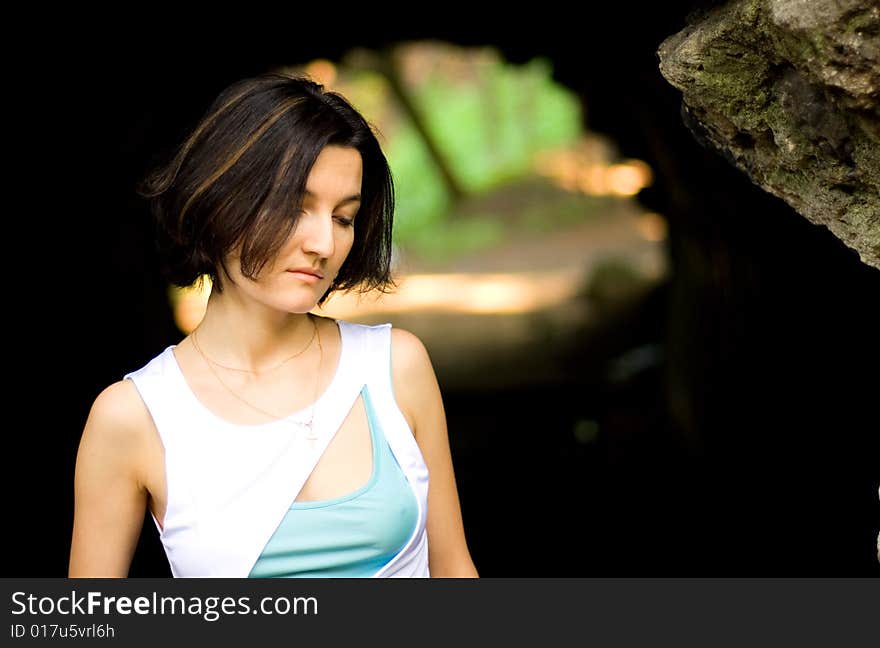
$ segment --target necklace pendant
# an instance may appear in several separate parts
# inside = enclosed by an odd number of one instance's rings
[[[310,444],[313,448],[315,442],[318,438],[317,432],[314,429],[313,425],[313,421],[309,421],[301,424],[306,430],[305,438]]]

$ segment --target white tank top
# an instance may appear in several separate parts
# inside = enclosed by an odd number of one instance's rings
[[[391,324],[369,326],[340,321],[341,351],[336,374],[314,405],[314,426],[318,441],[308,442],[300,428],[283,419],[257,425],[236,425],[217,416],[199,401],[185,379],[170,346],[141,369],[124,376],[134,382],[153,419],[165,450],[167,503],[163,529],[153,516],[174,577],[246,577],[363,389],[366,385],[390,448],[406,476],[418,503],[418,520],[409,539],[397,555],[373,576],[381,577],[429,577],[426,524],[428,471],[411,429],[395,401],[391,377]],[[299,414],[311,415],[311,407]]]

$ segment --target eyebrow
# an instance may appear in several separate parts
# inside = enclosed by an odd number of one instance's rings
[[[348,203],[361,201],[361,194],[358,193],[344,198],[339,202],[337,206]],[[315,194],[307,189],[306,188],[304,194],[308,197],[314,198]]]

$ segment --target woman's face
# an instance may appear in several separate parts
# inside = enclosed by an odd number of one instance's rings
[[[352,148],[328,145],[321,151],[314,164],[306,183],[306,193],[297,225],[281,248],[273,263],[267,264],[255,282],[241,275],[239,260],[232,256],[227,263],[233,285],[229,287],[278,310],[300,313],[309,312],[330,286],[349,253],[354,241],[354,218],[360,205],[362,174],[362,160],[359,152]],[[225,294],[229,282],[224,287]]]

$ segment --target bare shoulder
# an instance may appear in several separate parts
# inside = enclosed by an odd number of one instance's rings
[[[126,577],[142,525],[149,492],[146,467],[144,412],[146,405],[140,404],[140,397],[131,381],[126,380],[109,385],[94,400],[79,443],[74,474],[74,521],[68,574],[72,577]]]
[[[398,373],[403,377],[412,377],[411,374],[423,372],[427,369],[433,372],[428,352],[422,341],[413,333],[405,329],[392,327],[391,332],[392,360],[392,369],[394,373]]]
[[[107,450],[125,450],[138,446],[143,440],[152,423],[152,419],[135,386],[131,380],[121,380],[106,387],[95,399],[90,410],[83,433],[83,443],[99,444]]]
[[[89,417],[110,423],[128,425],[143,422],[146,408],[133,382],[126,379],[114,383],[105,388],[96,398],[92,406]]]
[[[392,327],[391,332],[392,378],[396,400],[414,432],[418,437],[418,431],[428,404],[439,401],[440,397],[437,381],[428,351],[420,338],[408,330]]]

